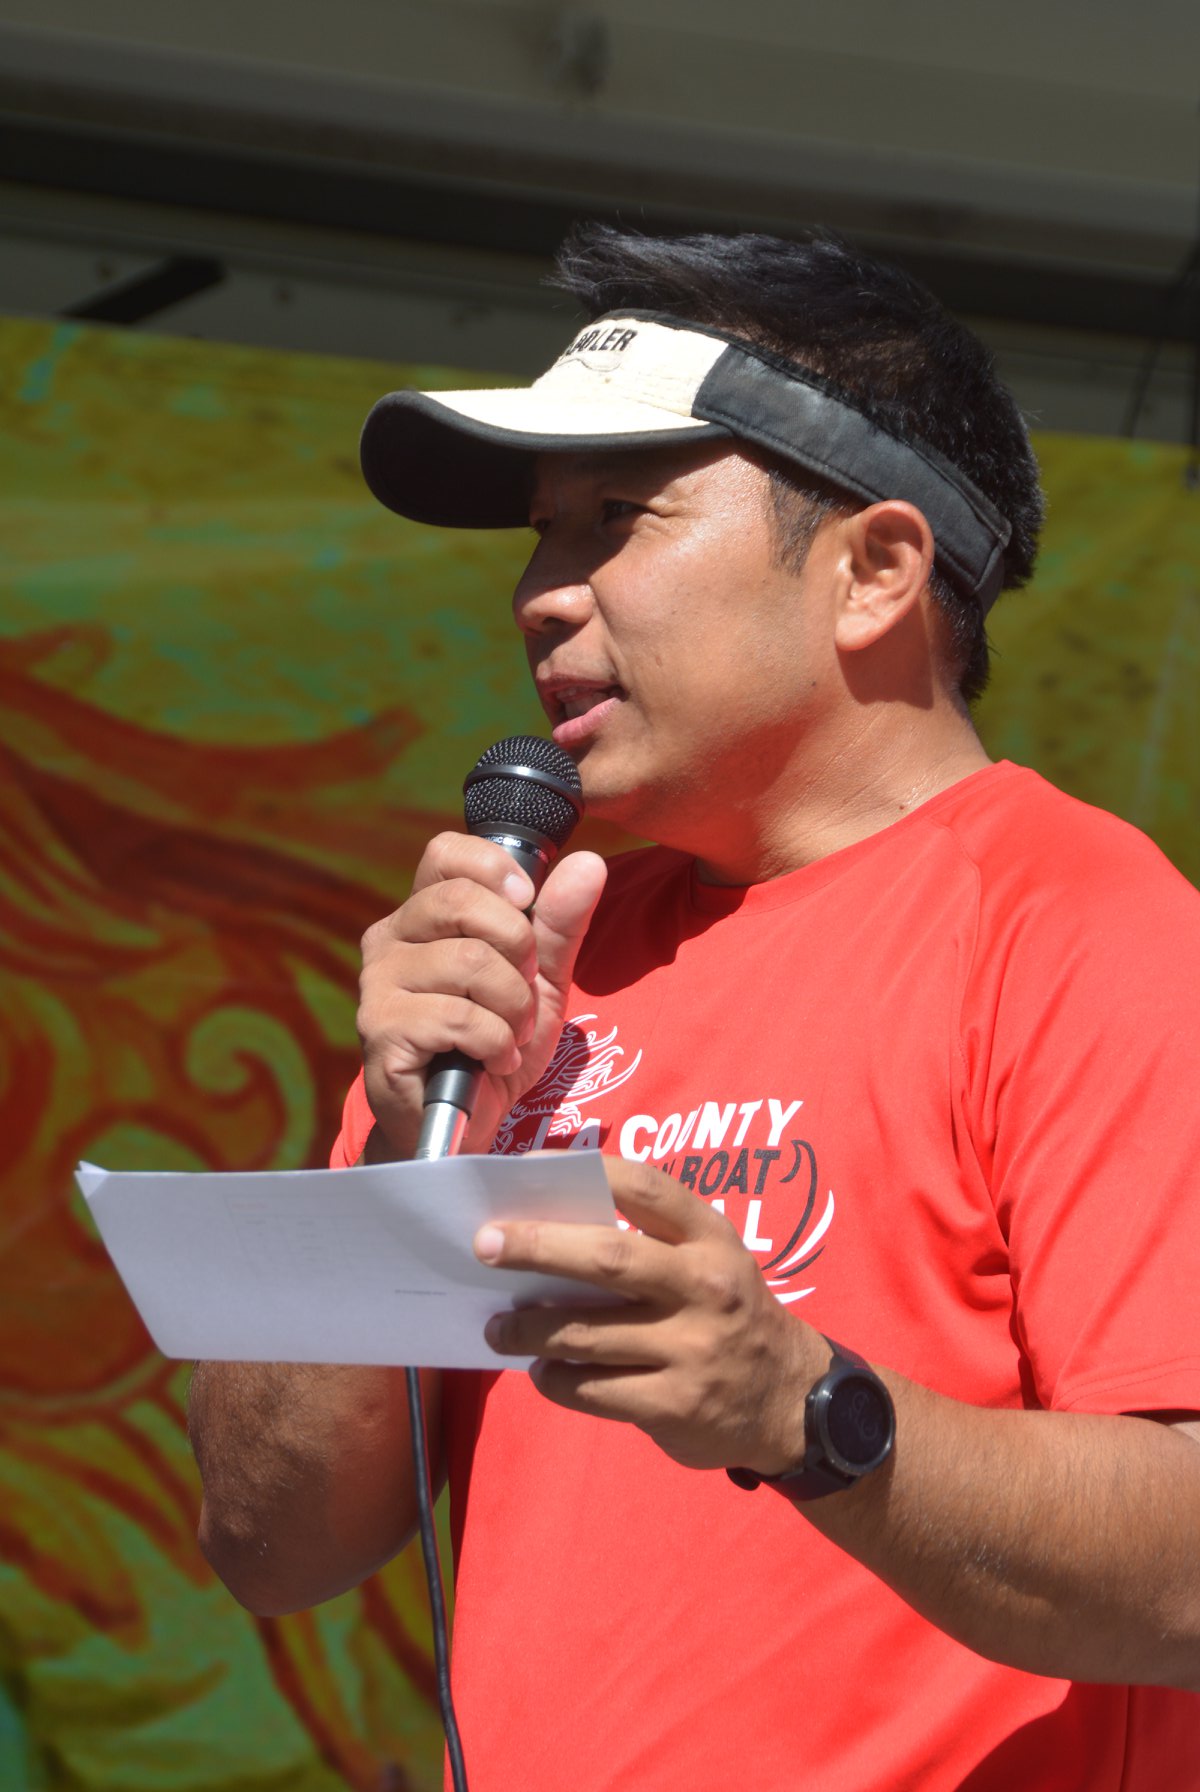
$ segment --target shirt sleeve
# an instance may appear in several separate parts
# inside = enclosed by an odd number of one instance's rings
[[[1200,1284],[1200,896],[1143,837],[1106,817],[1099,851],[1093,841],[1074,870],[1020,889],[1015,877],[983,904],[975,961],[964,1011],[963,1045],[974,1106],[972,1129],[1009,1248],[1017,1338],[1037,1401],[1045,1407],[1092,1412],[1200,1411],[1200,1332],[1195,1291]]]

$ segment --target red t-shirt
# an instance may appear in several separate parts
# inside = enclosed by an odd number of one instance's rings
[[[747,890],[701,886],[683,857],[657,849],[618,859],[580,958],[563,1041],[546,1075],[503,1125],[499,1148],[588,1144],[657,1164],[727,1213],[781,1300],[842,1343],[928,1387],[982,1406],[1110,1413],[1200,1408],[1200,1349],[1193,1292],[1200,1279],[1200,898],[1142,835],[1012,765],[973,774],[884,831],[795,873]],[[454,1686],[473,1792],[754,1787],[755,1792],[1200,1792],[1200,1697],[1163,1690],[1074,1684],[1000,1668],[944,1636],[777,1496],[677,1466],[634,1428],[567,1413],[541,1399],[523,1374],[446,1376],[446,1434],[457,1564]],[[351,1094],[335,1163],[356,1160],[370,1124],[360,1085]]]

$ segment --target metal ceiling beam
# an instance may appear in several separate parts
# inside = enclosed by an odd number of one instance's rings
[[[787,236],[795,223],[756,206],[756,195],[748,193],[746,208],[656,205],[616,196],[576,195],[490,184],[482,179],[313,161],[13,114],[0,118],[0,179],[37,188],[54,188],[385,238],[549,257],[571,223],[588,216],[652,231],[770,229]],[[1013,322],[1191,343],[1200,339],[1200,292],[1179,290],[1170,277],[1148,271],[1129,272],[956,250],[950,243],[922,243],[910,232],[865,230],[830,206],[823,218],[910,269],[957,312]]]

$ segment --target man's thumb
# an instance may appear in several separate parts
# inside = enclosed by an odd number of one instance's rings
[[[538,895],[533,916],[540,976],[565,995],[579,949],[603,890],[607,875],[607,865],[599,855],[585,850],[567,855],[554,867]]]

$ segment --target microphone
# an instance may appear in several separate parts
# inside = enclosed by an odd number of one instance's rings
[[[497,742],[483,753],[463,784],[466,831],[499,844],[521,867],[533,881],[535,898],[555,860],[584,813],[579,772],[568,754],[551,741],[529,736],[513,736]],[[421,1130],[414,1155],[419,1160],[457,1155],[484,1075],[482,1066],[459,1050],[436,1054],[428,1068]]]

